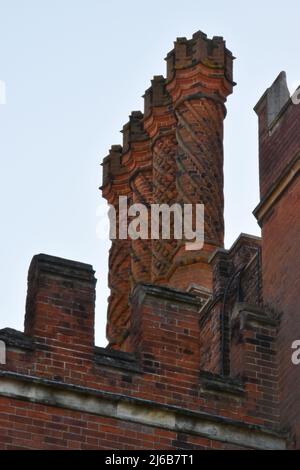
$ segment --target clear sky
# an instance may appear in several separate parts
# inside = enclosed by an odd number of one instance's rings
[[[224,36],[228,47],[237,58],[234,64],[234,77],[237,85],[227,104],[228,112],[225,124],[225,196],[226,248],[231,245],[240,232],[261,234],[251,211],[259,201],[258,182],[257,121],[253,106],[282,69],[287,71],[290,88],[293,92],[300,79],[300,43],[299,39],[300,3],[296,1],[186,0],[153,0],[149,2],[133,0],[0,0],[0,80],[5,81],[7,103],[0,106],[0,188],[1,220],[0,243],[0,327],[23,328],[27,270],[33,254],[46,253],[93,264],[98,279],[96,314],[96,343],[105,345],[105,324],[107,291],[107,257],[109,242],[96,235],[104,205],[98,189],[101,183],[101,162],[111,144],[121,143],[120,130],[132,110],[143,109],[142,95],[153,75],[165,74],[165,57],[176,37],[189,37],[199,29],[209,36]]]

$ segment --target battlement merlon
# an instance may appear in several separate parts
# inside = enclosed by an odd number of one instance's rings
[[[200,31],[193,35],[192,39],[179,38],[175,41],[173,50],[168,53],[166,58],[167,66],[167,89],[173,97],[174,104],[179,99],[184,96],[192,90],[194,94],[201,93],[211,96],[218,96],[224,103],[229,94],[231,94],[235,82],[233,82],[233,63],[234,57],[231,52],[226,48],[226,44],[223,38],[216,36],[210,39]]]
[[[160,133],[168,132],[172,129],[175,129],[176,124],[176,120],[172,105],[172,99],[166,88],[166,79],[161,75],[159,76],[154,76],[151,82],[151,86],[145,91],[144,98],[144,127],[153,141]]]
[[[132,144],[139,142],[146,142],[150,138],[144,129],[143,122],[144,116],[141,111],[132,111],[127,122],[123,127],[121,131],[123,135],[123,145],[112,145],[108,155],[104,158],[102,163],[103,169],[103,181],[101,189],[104,191],[103,195],[105,196],[105,190],[113,184],[123,184],[125,179],[129,177],[130,169],[124,161],[123,156],[132,150]]]
[[[166,89],[166,79],[161,75],[157,76],[154,76],[151,82],[151,86],[146,90],[144,96],[143,94],[144,100],[144,110],[145,120],[151,113],[153,107],[160,107],[167,106],[171,104],[171,98],[168,93]]]
[[[101,164],[103,168],[102,185],[99,189],[103,191],[104,198],[107,188],[111,186],[114,180],[114,177],[126,173],[126,168],[122,165],[122,161],[123,147],[120,145],[112,145],[107,156],[103,160]]]
[[[63,345],[70,350],[92,350],[94,346],[94,318],[95,288],[96,284],[95,273],[91,265],[79,262],[64,259],[43,254],[39,254],[33,257],[28,274],[28,285],[24,334],[44,343],[47,337],[47,345]]]
[[[131,148],[131,144],[134,142],[139,142],[148,140],[148,135],[144,128],[143,124],[144,114],[140,111],[132,111],[129,117],[128,121],[123,127],[121,131],[123,135],[123,154],[127,153]]]

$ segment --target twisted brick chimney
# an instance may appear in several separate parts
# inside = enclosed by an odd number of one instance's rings
[[[205,204],[204,244],[203,249],[188,251],[185,246],[185,240],[170,239],[148,240],[131,240],[129,236],[112,241],[109,259],[109,284],[111,291],[108,309],[107,336],[111,347],[130,351],[131,308],[130,295],[137,282],[165,285],[185,291],[196,290],[200,296],[210,294],[212,287],[212,269],[208,261],[211,254],[217,247],[223,247],[224,234],[223,203],[223,123],[226,113],[225,102],[233,87],[232,74],[233,57],[220,36],[209,40],[203,32],[196,32],[190,40],[179,38],[174,42],[174,48],[167,56],[167,77],[155,76],[144,96],[144,115],[140,112],[133,112],[123,130],[123,146],[113,146],[103,162],[103,195],[116,209],[117,220],[119,196],[127,196],[129,203],[143,203],[147,208],[152,204]]]

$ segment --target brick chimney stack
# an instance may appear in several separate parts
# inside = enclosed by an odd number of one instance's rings
[[[225,104],[226,98],[232,91],[232,66],[233,58],[231,52],[226,49],[224,39],[216,36],[211,40],[201,32],[196,32],[191,40],[184,38],[178,38],[174,45],[174,49],[167,55],[167,89],[172,98],[173,107],[176,118],[176,138],[177,142],[176,163],[176,175],[177,201],[183,204],[204,204],[205,209],[204,246],[202,250],[186,251],[184,240],[177,247],[177,252],[173,260],[169,284],[177,288],[188,289],[193,284],[201,288],[211,289],[211,272],[208,266],[207,261],[211,253],[218,247],[222,247],[224,242],[224,224],[223,213],[224,207],[223,184],[223,123],[226,113]]]
[[[152,172],[153,184],[153,203],[158,204],[166,204],[171,205],[177,201],[176,176],[176,154],[177,150],[176,131],[176,120],[172,105],[171,98],[166,89],[166,79],[161,76],[155,76],[152,81],[151,87],[145,92],[144,99],[145,116],[144,125],[151,139],[153,174]],[[151,280],[153,283],[168,284],[168,273],[177,244],[173,237],[169,239],[152,240],[152,264]]]
[[[123,146],[113,145],[108,155],[103,162],[103,183],[102,190],[103,196],[116,210],[116,230],[119,234],[119,197],[127,196],[127,205],[138,204],[150,205],[152,194],[152,160],[150,150],[149,138],[143,126],[143,113],[134,110],[129,117],[129,121],[122,128],[123,140]],[[136,283],[149,281],[151,274],[151,245],[150,240],[130,240],[129,237],[122,239],[117,238],[112,240],[109,258],[109,286],[111,290],[108,307],[107,328],[107,337],[110,343],[115,349],[119,349],[120,345],[126,350],[125,342],[128,336],[131,316],[131,309],[129,299],[131,291]]]
[[[212,292],[212,268],[208,261],[211,254],[217,248],[223,247],[224,236],[223,157],[223,123],[226,113],[225,102],[233,87],[232,74],[233,55],[225,46],[225,41],[220,36],[209,39],[201,32],[196,32],[191,39],[179,38],[174,42],[174,48],[167,56],[167,77],[155,76],[144,96],[144,114],[137,112],[132,113],[129,123],[123,128],[123,147],[113,146],[109,156],[104,159],[103,196],[116,207],[119,195],[126,195],[129,203],[142,203],[148,207],[152,204],[186,204],[204,204],[205,216],[204,233],[205,238],[203,249],[187,251],[185,240],[175,240],[171,216],[171,235],[170,239],[148,240],[113,240],[110,255],[109,270],[109,282],[111,290],[108,311],[108,338],[112,347],[130,351],[129,341],[131,316],[130,293],[136,285],[141,282],[164,285],[187,291],[196,288],[198,294]]]

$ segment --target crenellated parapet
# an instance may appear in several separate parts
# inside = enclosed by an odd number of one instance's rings
[[[166,58],[167,66],[167,83],[173,82],[172,88],[176,88],[176,85],[181,82],[183,86],[178,88],[175,94],[177,100],[184,96],[184,91],[187,73],[190,79],[194,79],[195,92],[206,90],[209,93],[214,92],[224,99],[232,92],[233,80],[233,62],[234,58],[232,54],[226,47],[226,43],[222,37],[214,37],[210,40],[203,32],[199,31],[189,40],[185,38],[178,38],[174,43],[174,48],[168,53]],[[188,82],[185,90],[189,90]]]
[[[287,433],[281,429],[278,411],[277,365],[274,360],[277,323],[247,304],[237,304],[235,310],[235,326],[231,342],[232,376],[221,375],[216,368],[219,358],[218,347],[219,328],[213,330],[210,312],[204,312],[202,300],[193,293],[157,285],[139,283],[132,292],[132,353],[94,346],[94,323],[95,281],[93,266],[47,255],[38,255],[33,258],[28,274],[28,290],[24,332],[6,328],[0,330],[0,341],[6,345],[5,362],[0,364],[1,436],[1,449],[82,450],[100,450],[108,447],[132,450],[169,447],[170,451],[179,452],[183,445],[188,449],[285,449],[289,443]],[[210,345],[215,358],[214,365],[203,345],[203,341]],[[247,240],[243,236],[243,243],[237,242],[234,257]]]

